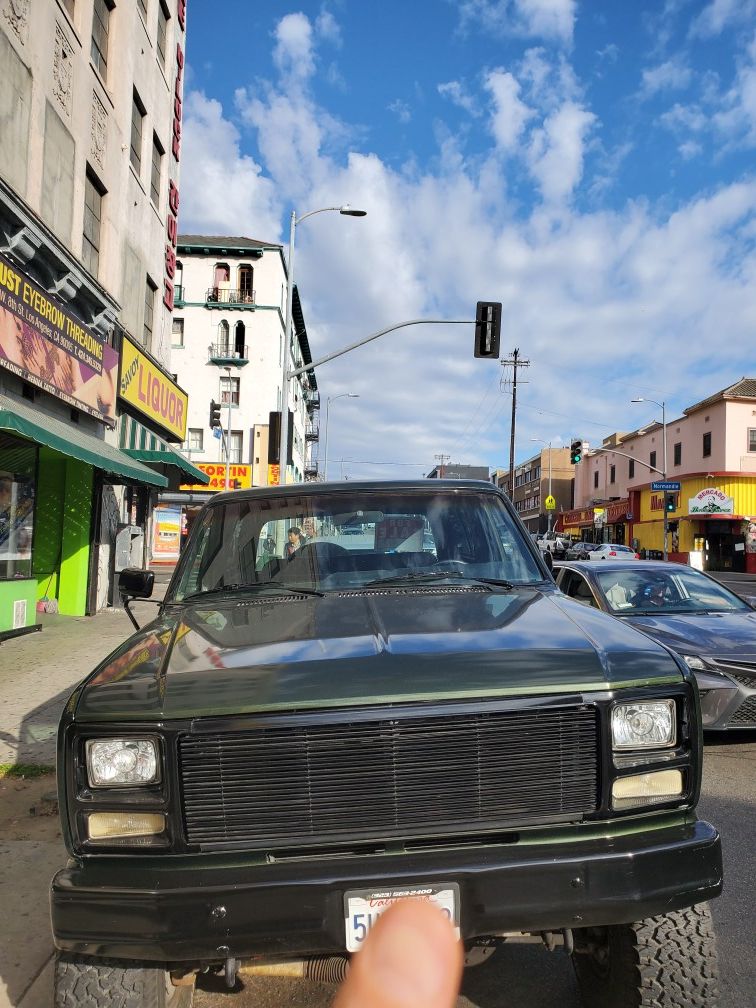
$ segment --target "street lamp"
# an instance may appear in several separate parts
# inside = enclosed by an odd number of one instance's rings
[[[663,452],[662,469],[662,478],[665,482],[667,478],[667,447],[666,422],[665,401],[660,402],[649,398],[639,397],[631,399],[631,403],[637,403],[650,402],[660,407],[662,411]],[[668,531],[668,518],[665,501],[663,516],[663,559],[666,561],[668,557],[667,547]]]
[[[551,455],[552,451],[552,445],[551,441],[547,442],[538,438],[531,438],[531,442],[537,442],[548,446],[548,452],[549,467],[548,476],[548,496],[551,497],[552,493],[552,459]],[[552,510],[547,508],[547,534],[551,532],[552,520]]]
[[[351,398],[359,398],[359,395],[354,393],[343,393],[335,396],[327,397],[326,404],[326,412],[324,434],[324,451],[323,474],[324,480],[327,480],[328,448],[328,432],[329,412],[330,404],[338,399],[346,397]]]
[[[360,217],[366,216],[366,211],[352,208],[348,204],[338,207],[326,207],[311,211],[298,217],[295,211],[291,211],[290,228],[290,236],[287,263],[287,290],[283,353],[282,358],[282,379],[281,416],[279,446],[279,485],[285,484],[288,458],[288,436],[289,366],[291,339],[292,307],[294,283],[294,256],[296,225],[307,218],[319,213],[333,211],[345,216]]]

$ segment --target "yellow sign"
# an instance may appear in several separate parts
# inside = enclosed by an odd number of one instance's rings
[[[225,463],[215,463],[193,462],[192,464],[209,476],[210,480],[208,485],[196,484],[198,485],[182,484],[179,490],[190,491],[207,491],[216,492],[225,490],[225,481],[226,467]],[[231,464],[229,474],[229,489],[250,488],[252,484],[251,477],[252,469],[251,465],[237,464]]]
[[[146,417],[174,436],[175,440],[183,442],[186,438],[188,396],[179,386],[125,336],[122,345],[119,396]]]
[[[276,464],[268,464],[268,485],[273,486],[278,485],[280,481],[280,465]]]
[[[553,495],[548,495],[545,500],[545,508],[548,510],[556,510],[556,501]]]

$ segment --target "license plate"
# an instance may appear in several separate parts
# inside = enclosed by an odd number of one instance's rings
[[[345,893],[344,902],[345,914],[346,948],[351,953],[360,949],[371,928],[375,923],[382,912],[399,899],[410,898],[428,900],[437,905],[453,924],[459,938],[459,913],[460,903],[459,886],[454,882],[434,885],[415,884],[400,888],[368,890],[352,890]]]

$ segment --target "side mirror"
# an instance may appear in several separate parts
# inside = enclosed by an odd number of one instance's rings
[[[743,599],[751,608],[756,609],[756,596],[750,595],[742,596]]]
[[[155,577],[154,572],[135,568],[126,568],[119,573],[118,584],[119,594],[130,599],[149,599],[153,593]]]

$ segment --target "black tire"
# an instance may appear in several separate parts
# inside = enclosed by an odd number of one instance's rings
[[[118,960],[57,953],[54,972],[54,1008],[155,1008],[191,1008],[194,986],[172,986],[168,973],[161,965],[127,960]]]
[[[717,952],[710,911],[707,903],[630,924],[574,931],[575,950],[572,959],[584,1008],[717,1008],[719,1002]]]

